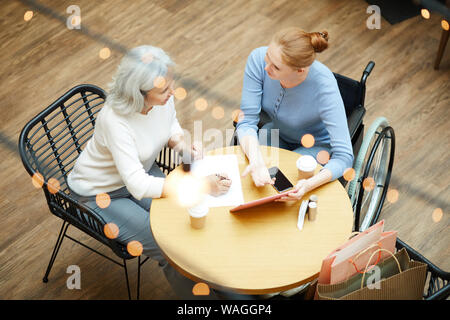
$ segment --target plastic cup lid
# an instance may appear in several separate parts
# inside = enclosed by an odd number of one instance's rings
[[[189,214],[193,217],[201,217],[205,216],[208,212],[209,210],[208,206],[201,204],[196,206],[195,206],[188,209]]]
[[[312,171],[316,168],[317,164],[317,162],[313,157],[309,155],[307,155],[299,157],[296,163],[298,169],[305,171]]]

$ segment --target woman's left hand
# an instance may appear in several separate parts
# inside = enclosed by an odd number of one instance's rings
[[[275,200],[278,201],[284,201],[282,202],[289,201],[297,201],[301,199],[307,192],[311,191],[311,188],[309,183],[307,179],[303,179],[298,181],[298,182],[290,192],[286,196],[280,197],[282,198]]]

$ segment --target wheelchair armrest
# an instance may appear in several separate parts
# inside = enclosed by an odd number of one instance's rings
[[[348,117],[347,120],[350,136],[352,140],[363,120],[363,118],[366,112],[366,110],[363,106],[359,105],[352,112]]]

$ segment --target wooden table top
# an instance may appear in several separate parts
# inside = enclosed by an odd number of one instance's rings
[[[214,288],[231,290],[245,294],[261,294],[278,292],[290,289],[310,281],[318,276],[323,258],[348,239],[352,231],[353,213],[350,201],[343,187],[337,179],[305,195],[306,200],[312,192],[318,196],[318,212],[316,220],[311,223],[306,217],[302,232],[297,227],[298,213],[301,201],[285,203],[274,202],[233,214],[228,211],[233,207],[224,207],[210,208],[204,228],[199,230],[191,228],[188,210],[182,207],[172,198],[153,199],[150,217],[151,228],[155,239],[168,261],[181,273],[196,282],[203,282]],[[297,177],[296,161],[300,155],[287,150],[261,146],[263,155],[268,167],[277,165],[290,181],[295,185]],[[244,198],[246,202],[277,193],[272,186],[255,187],[249,175],[241,179]],[[236,154],[241,174],[249,162],[238,145],[210,151],[207,155]],[[170,174],[181,171],[179,167]],[[321,169],[319,165],[315,173]]]

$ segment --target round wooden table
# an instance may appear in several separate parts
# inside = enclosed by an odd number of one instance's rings
[[[311,223],[306,217],[301,232],[297,227],[298,213],[301,201],[289,202],[274,202],[232,214],[227,207],[210,208],[204,229],[192,229],[187,209],[180,206],[174,198],[153,199],[150,218],[151,228],[155,239],[170,264],[182,274],[194,281],[207,283],[211,287],[223,290],[227,289],[244,294],[262,294],[278,292],[297,287],[312,280],[318,276],[323,258],[348,239],[352,232],[353,212],[349,198],[343,186],[337,180],[320,187],[312,192],[318,196],[318,214],[316,220]],[[268,167],[277,165],[295,186],[297,179],[297,170],[295,164],[299,154],[283,149],[262,146],[262,152]],[[255,187],[250,175],[240,179],[245,202],[278,193],[272,186]],[[238,145],[210,151],[207,155],[236,154],[238,159],[240,174],[249,163]],[[181,171],[180,166],[171,173]],[[310,193],[305,195],[304,200],[309,197]],[[318,165],[316,173],[321,169]]]

